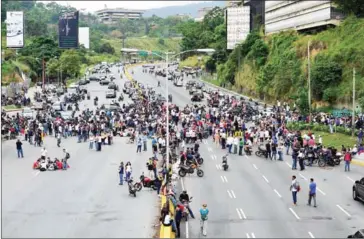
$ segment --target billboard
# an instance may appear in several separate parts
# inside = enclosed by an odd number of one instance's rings
[[[89,32],[89,28],[87,27],[80,27],[79,30],[79,42],[80,46],[82,43],[86,49],[89,49],[90,47]]]
[[[231,49],[230,50],[235,48],[236,44],[240,43],[245,40],[250,31],[250,6],[244,6],[240,7],[229,7],[228,6],[226,15],[227,25],[227,49]]]
[[[7,34],[6,43],[8,48],[23,48],[24,46],[24,16],[22,11],[13,11],[5,13],[7,14],[6,22],[7,32]]]
[[[78,48],[79,46],[79,26],[78,28],[79,22],[79,13],[77,10],[76,12],[66,13],[62,13],[59,18],[59,47],[62,48]]]

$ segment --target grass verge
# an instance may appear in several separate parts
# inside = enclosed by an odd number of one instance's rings
[[[350,147],[351,149],[355,143],[356,145],[356,137],[351,137],[351,136],[340,133],[336,133],[330,134],[329,132],[317,131],[310,131],[315,134],[316,139],[317,141],[319,134],[322,138],[323,145],[328,146],[332,146],[336,148],[337,149],[341,149],[342,144],[343,145],[346,147]],[[302,134],[306,134],[309,132],[307,131],[302,131]]]
[[[13,105],[7,105],[3,107],[6,111],[13,110],[21,110],[23,107],[18,108],[17,106]]]

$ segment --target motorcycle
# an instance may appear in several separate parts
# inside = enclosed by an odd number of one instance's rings
[[[184,165],[180,165],[180,168],[178,172],[179,176],[184,177],[185,177],[187,173],[189,174],[193,174],[195,171],[196,168],[198,178],[199,177],[203,177],[204,175],[203,169],[202,171],[200,168],[199,170],[198,165],[194,164],[194,163],[189,166]]]
[[[136,194],[137,190],[135,186],[134,184],[133,186],[133,179],[130,179],[128,182],[128,184],[129,194],[134,196],[135,198],[136,196]]]
[[[252,148],[250,147],[245,147],[244,150],[245,153],[250,156],[252,153]]]
[[[229,166],[227,162],[227,156],[229,155],[225,155],[224,157],[223,155],[222,162],[222,166],[224,170],[224,171],[228,171],[227,170]]]
[[[189,210],[187,208],[192,201],[192,198],[194,197],[190,197],[189,201],[185,200],[182,201],[182,203],[184,207],[184,209],[182,213],[182,219],[184,219],[187,223],[189,216]]]
[[[97,106],[98,105],[98,101],[96,100],[94,100],[94,105]]]
[[[137,190],[137,191],[141,191],[141,190],[143,187],[148,188],[152,188],[150,189],[156,190],[157,188],[155,184],[155,181],[150,179],[149,177],[145,177],[144,173],[144,171],[140,177],[140,182],[135,183],[134,186]]]
[[[314,151],[308,151],[304,160],[304,165],[307,166],[313,166],[311,165],[316,164],[318,163],[318,159],[315,154]]]
[[[255,152],[255,155],[259,157],[265,157],[266,153],[266,150],[264,150],[260,147],[263,145],[259,145],[258,147],[258,151]]]

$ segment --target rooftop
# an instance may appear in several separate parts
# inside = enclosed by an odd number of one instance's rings
[[[123,12],[127,12],[131,13],[129,12],[139,13],[143,13],[146,11],[144,10],[135,10],[131,9],[119,8],[106,8],[96,11],[96,13],[111,12],[118,13]]]

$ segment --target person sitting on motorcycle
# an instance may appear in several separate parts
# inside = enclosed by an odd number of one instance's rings
[[[186,190],[182,190],[184,191],[180,194],[179,199],[184,205],[184,202],[186,202],[186,207],[189,212],[189,213],[193,219],[194,218],[195,218],[193,213],[189,205],[190,199],[189,195],[188,195]]]
[[[252,149],[252,143],[249,137],[245,144],[245,149],[243,150],[248,151],[248,150],[251,151]]]

